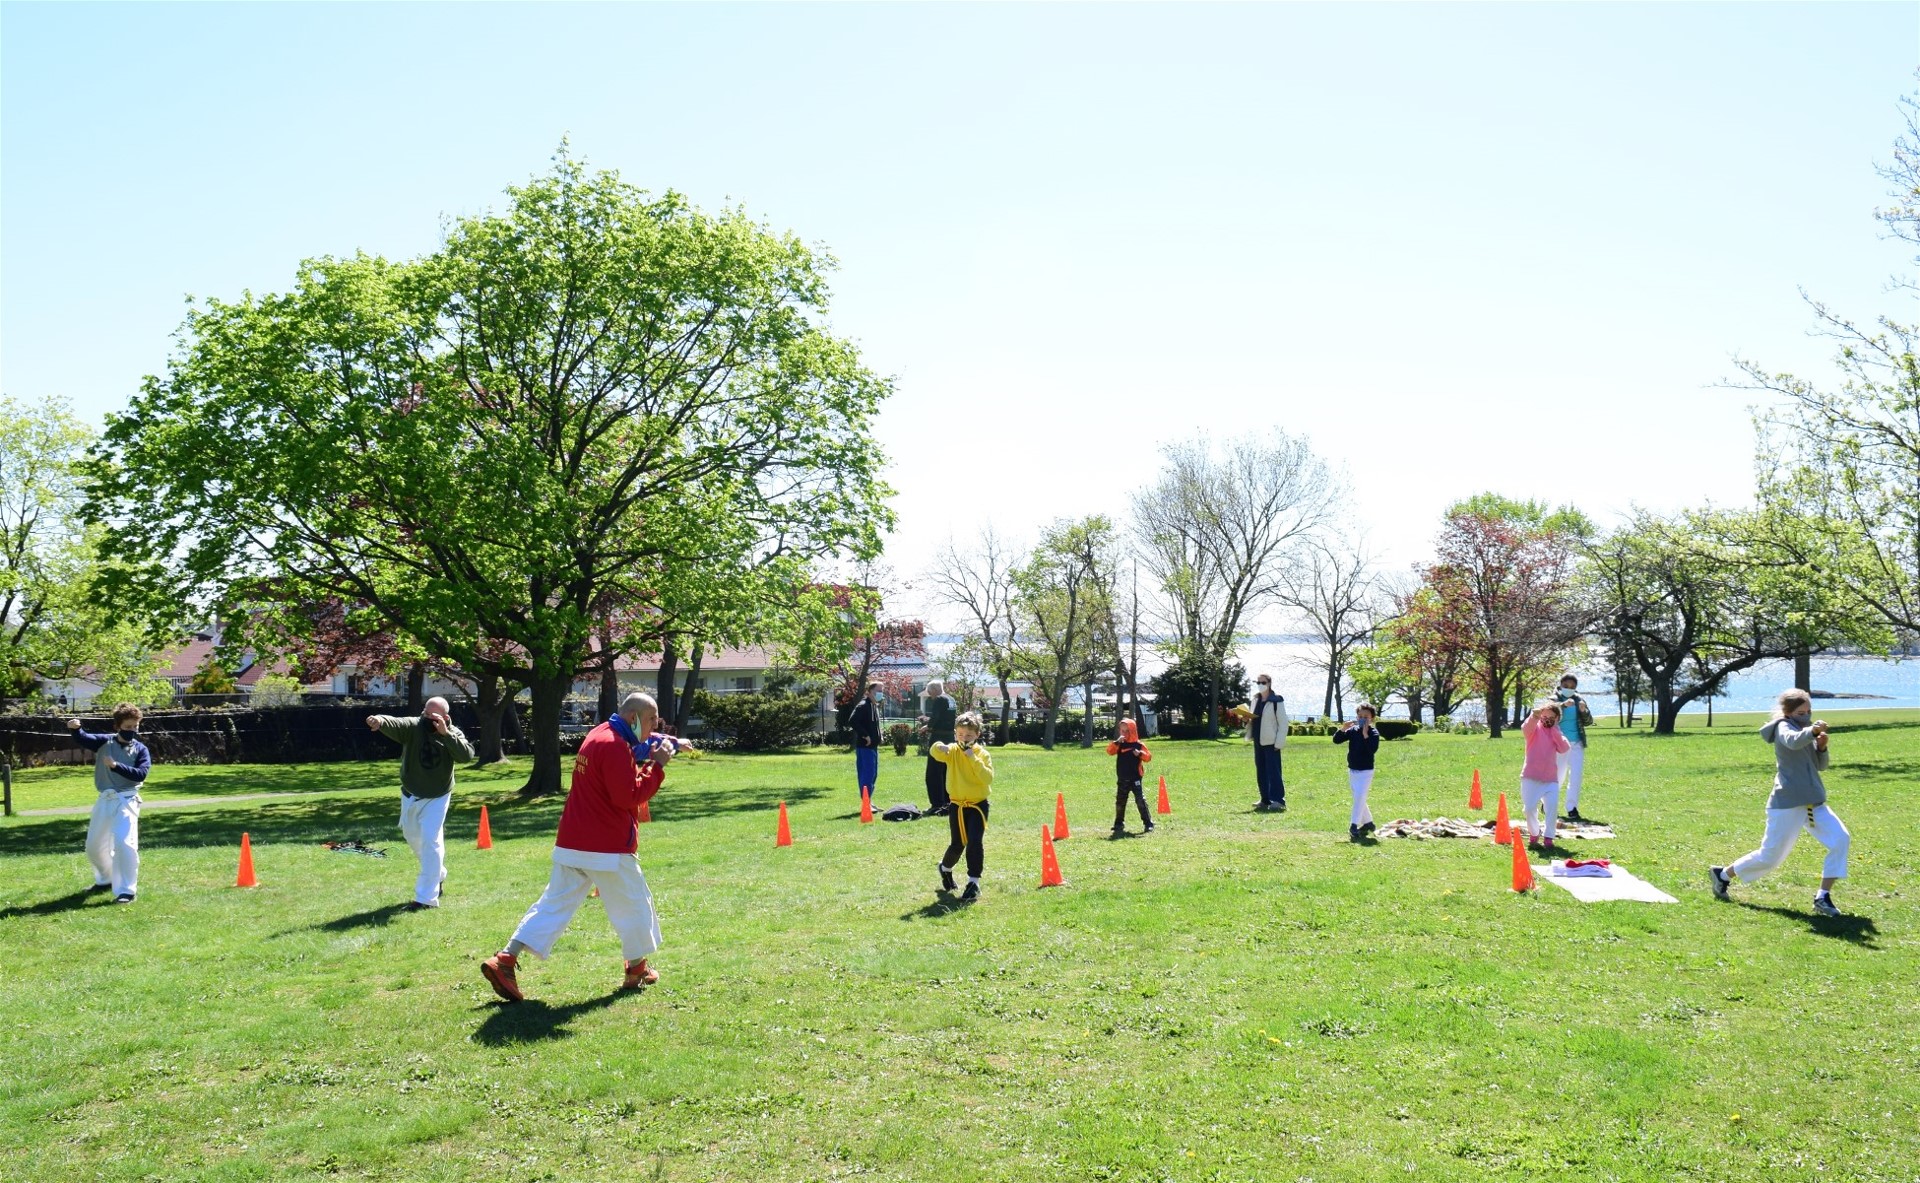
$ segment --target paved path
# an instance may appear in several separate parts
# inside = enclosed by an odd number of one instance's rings
[[[234,802],[289,799],[301,799],[333,795],[332,791],[320,790],[304,792],[271,792],[212,797],[145,799],[141,802],[142,813],[151,809],[224,804]],[[93,807],[88,805],[16,811],[16,816],[90,815]],[[339,792],[368,791],[364,790],[339,790]]]

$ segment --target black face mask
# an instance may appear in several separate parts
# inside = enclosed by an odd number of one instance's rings
[[[121,729],[117,734],[122,743],[130,743],[138,735],[137,731],[126,729]]]

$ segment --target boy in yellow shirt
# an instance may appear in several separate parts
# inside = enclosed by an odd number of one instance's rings
[[[981,740],[983,725],[980,714],[970,711],[959,716],[955,723],[956,743],[934,742],[929,749],[930,757],[946,767],[946,785],[952,808],[947,812],[951,842],[940,862],[939,871],[943,890],[952,891],[956,886],[952,870],[964,852],[966,858],[968,883],[959,901],[971,903],[980,897],[979,881],[985,864],[983,843],[989,806],[987,800],[994,774],[990,755]]]

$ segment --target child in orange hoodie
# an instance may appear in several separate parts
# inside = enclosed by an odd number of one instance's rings
[[[1117,838],[1126,835],[1125,820],[1127,797],[1130,791],[1138,808],[1145,832],[1151,833],[1155,828],[1144,794],[1142,768],[1153,759],[1150,751],[1139,740],[1135,720],[1124,719],[1119,722],[1119,739],[1107,745],[1106,752],[1116,757],[1117,781],[1115,815],[1112,836]]]

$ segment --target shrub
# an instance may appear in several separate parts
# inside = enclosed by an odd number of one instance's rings
[[[1206,720],[1209,716],[1208,700],[1213,673],[1218,668],[1221,673],[1220,701],[1224,704],[1241,702],[1249,698],[1247,674],[1244,666],[1236,662],[1227,663],[1223,668],[1203,656],[1174,663],[1152,678],[1150,685],[1157,711],[1163,714],[1171,710],[1179,711],[1183,720]]]
[[[1392,719],[1380,719],[1375,724],[1383,740],[1395,740],[1409,738],[1421,731],[1421,725],[1410,720]]]
[[[237,687],[233,678],[222,665],[211,660],[198,669],[186,687],[185,693],[192,695],[230,695],[236,693]]]
[[[249,698],[250,705],[257,708],[292,706],[301,704],[300,684],[292,676],[268,674],[263,676],[257,681]]]
[[[906,749],[913,736],[913,728],[910,724],[902,722],[891,725],[887,730],[887,736],[898,757],[905,757]]]
[[[817,699],[801,695],[746,693],[716,695],[697,689],[692,707],[709,729],[727,733],[731,742],[722,746],[744,751],[766,751],[794,746],[804,742],[815,729]]]

